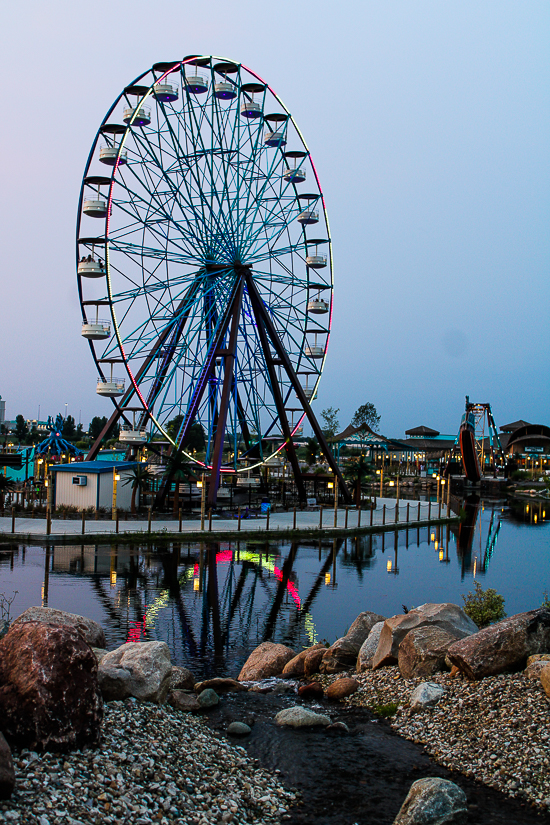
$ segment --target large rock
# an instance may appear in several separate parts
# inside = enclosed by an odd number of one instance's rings
[[[313,675],[319,672],[319,668],[327,648],[321,647],[314,650],[309,651],[304,659],[304,678],[308,679]]]
[[[475,680],[504,672],[520,670],[524,667],[528,657],[534,654],[550,651],[550,609],[540,608],[528,612],[517,614],[481,630],[474,635],[456,642],[449,647],[448,656],[453,665],[457,666],[468,678]]]
[[[398,662],[401,675],[407,679],[417,677],[426,678],[444,669],[446,656],[448,647],[457,640],[457,636],[437,626],[428,625],[415,628],[408,633],[399,645],[398,654]]]
[[[550,664],[549,664],[541,670],[540,677],[541,684],[544,690],[547,697],[550,698]]]
[[[150,642],[130,642],[106,654],[99,663],[98,676],[101,690],[106,700],[122,699],[131,696],[144,701],[162,703],[165,699],[169,689],[172,668],[168,646],[165,642],[154,641]]]
[[[393,825],[466,825],[468,817],[467,797],[460,787],[448,780],[435,777],[426,777],[413,783]]]
[[[320,726],[325,727],[330,724],[330,718],[323,714],[319,714],[301,706],[294,706],[280,711],[275,717],[276,724],[280,726],[301,727],[316,727]]]
[[[98,684],[96,656],[74,626],[51,625],[32,621],[14,623],[8,633],[0,642],[0,727],[10,744],[35,750],[65,750],[99,742],[103,713],[103,704]]]
[[[186,668],[178,666],[172,666],[172,669],[170,677],[170,690],[193,690],[195,685],[195,676]]]
[[[268,642],[264,642],[257,647],[250,655],[244,665],[238,677],[238,681],[258,681],[281,674],[286,664],[296,656],[295,651],[285,645]]]
[[[367,611],[361,613],[352,624],[347,634],[336,641],[324,654],[320,667],[322,673],[330,674],[346,670],[355,669],[358,655],[361,647],[375,624],[385,619],[380,615]]]
[[[410,699],[410,707],[413,712],[417,712],[430,707],[438,703],[445,693],[444,687],[435,682],[423,682],[412,691]]]
[[[15,773],[11,750],[4,736],[0,732],[0,799],[6,799],[10,797],[15,787]]]
[[[341,678],[329,685],[325,693],[326,697],[331,700],[336,701],[343,699],[351,695],[358,690],[359,684],[355,679],[349,678]]]
[[[535,679],[539,679],[542,669],[550,664],[550,654],[535,654],[528,657],[524,674],[526,678]]]
[[[356,664],[356,672],[362,672],[372,668],[372,662],[378,646],[381,633],[384,625],[384,621],[378,621],[372,628],[367,638],[363,643],[359,651]]]
[[[477,633],[478,629],[475,624],[460,607],[452,603],[434,604],[429,603],[418,607],[402,615],[397,615],[386,620],[382,629],[377,650],[372,662],[373,669],[397,663],[399,646],[405,637],[412,629],[429,625],[434,625],[452,634],[458,639]]]
[[[61,625],[75,627],[81,634],[90,647],[104,649],[106,646],[106,638],[102,627],[95,621],[85,617],[75,614],[48,607],[32,606],[19,616],[12,624],[17,624],[32,621],[39,622],[50,625]]]
[[[325,645],[321,644],[317,644],[304,650],[303,650],[286,664],[283,670],[283,676],[290,678],[299,678],[304,676],[305,670],[305,660],[309,653],[320,650],[326,651]]]

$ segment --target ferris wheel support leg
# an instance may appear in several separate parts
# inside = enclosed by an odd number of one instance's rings
[[[287,585],[289,581],[298,549],[298,543],[293,541],[288,555],[283,564],[281,572],[282,576],[278,583],[277,590],[269,613],[267,617],[262,636],[262,641],[267,641],[272,638],[276,620],[280,611],[287,589]]]
[[[340,489],[347,504],[352,504],[352,497],[346,485],[340,470],[334,458],[323,433],[312,410],[284,347],[281,342],[276,330],[256,288],[252,277],[249,272],[247,276],[247,287],[254,307],[257,320],[261,319],[262,323],[258,323],[258,330],[262,330],[264,326],[281,361],[289,379],[306,414],[323,453],[332,471],[337,477]],[[268,345],[264,350],[269,351]]]
[[[267,333],[263,321],[261,309],[263,305],[256,292],[251,292],[249,286],[249,293],[266,364],[273,397],[275,402],[283,435],[285,440],[285,446],[293,471],[300,501],[305,503],[307,496],[305,486],[295,449],[289,424],[272,357]]]
[[[235,297],[235,301],[227,350],[224,355],[224,378],[215,433],[211,470],[208,494],[208,505],[213,508],[216,504],[220,478],[220,472],[226,427],[226,423],[231,389],[233,384],[234,370],[238,330],[241,313],[241,306],[244,283],[242,277]]]

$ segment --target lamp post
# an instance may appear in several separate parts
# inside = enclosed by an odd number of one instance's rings
[[[113,484],[112,507],[112,520],[116,520],[117,502],[117,484],[120,479],[120,476],[115,466],[113,469]]]

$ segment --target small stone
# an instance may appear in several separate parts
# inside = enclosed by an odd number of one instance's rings
[[[325,693],[326,697],[331,700],[336,701],[343,699],[357,691],[359,687],[359,683],[355,679],[346,677],[337,680],[328,687]]]
[[[219,702],[219,697],[213,689],[209,688],[204,690],[199,694],[198,699],[199,704],[201,708],[206,709],[216,706]]]
[[[251,729],[246,723],[235,721],[228,725],[227,730],[227,734],[234,736],[245,736],[251,734]]]
[[[419,711],[437,704],[444,694],[445,690],[441,685],[431,682],[424,682],[417,687],[412,693],[410,699],[410,705],[412,712]]]
[[[301,727],[328,726],[330,723],[330,718],[325,715],[316,713],[306,708],[299,706],[294,706],[280,711],[275,717],[276,724],[280,726]]]
[[[338,721],[333,723],[326,728],[327,731],[334,731],[344,733],[349,733],[349,727],[342,721]]]
[[[188,712],[196,712],[200,710],[201,706],[196,696],[185,692],[181,690],[172,690],[168,696],[168,700],[169,704],[181,711]]]
[[[308,684],[300,686],[298,690],[298,694],[302,699],[309,700],[319,700],[324,697],[324,693],[322,685],[319,682],[315,681]]]
[[[212,678],[195,684],[195,691],[200,694],[203,690],[210,689],[214,690],[217,694],[221,694],[231,692],[238,692],[245,691],[248,689],[237,680],[230,678]]]

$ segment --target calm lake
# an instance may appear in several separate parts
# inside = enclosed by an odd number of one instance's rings
[[[508,615],[540,606],[545,591],[550,591],[550,506],[525,503],[512,510],[505,501],[471,501],[467,506],[467,520],[461,526],[424,528],[344,539],[315,541],[253,541],[137,546],[82,545],[46,547],[0,544],[0,593],[9,598],[17,591],[10,611],[13,619],[29,606],[42,604],[94,618],[105,627],[109,648],[128,641],[163,640],[168,643],[175,663],[188,666],[198,676],[218,674],[236,675],[249,652],[263,640],[281,641],[297,649],[324,640],[331,642],[346,631],[360,611],[371,610],[389,616],[425,602],[462,602],[461,596],[472,590],[474,577],[484,588],[493,587],[504,596]]]

